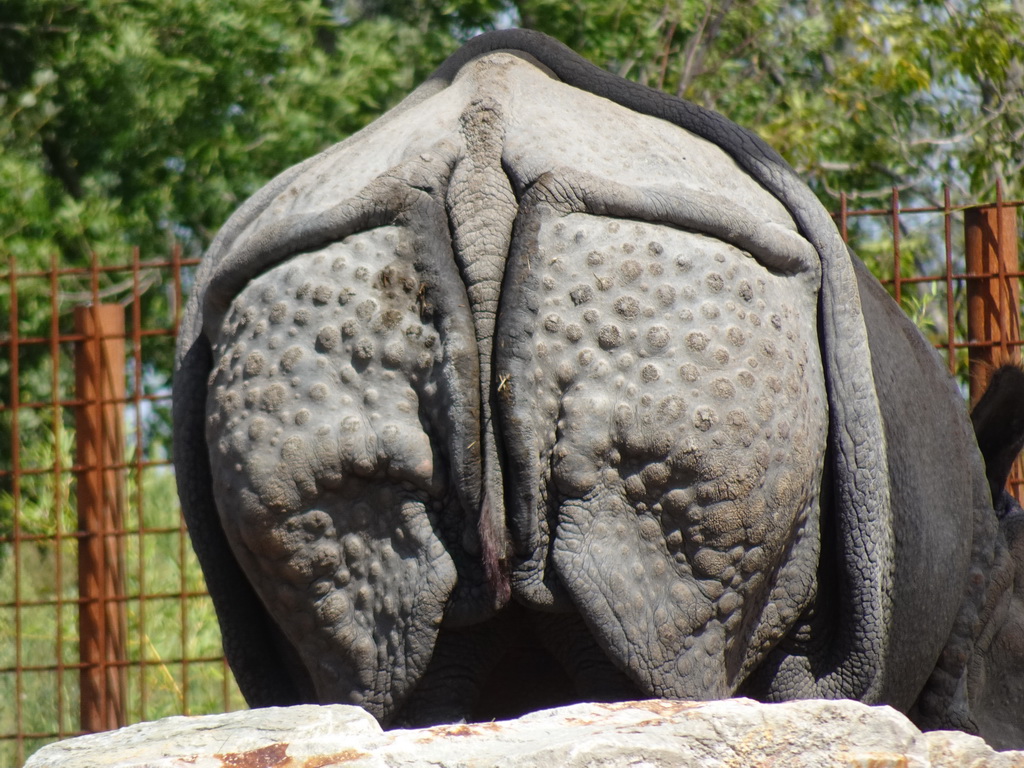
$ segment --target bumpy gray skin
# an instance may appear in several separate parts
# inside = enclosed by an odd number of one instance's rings
[[[914,710],[931,727],[975,727],[954,700],[970,654],[1000,537],[980,457],[962,401],[931,348],[843,244],[827,213],[774,150],[723,117],[600,71],[548,37],[515,29],[472,40],[401,104],[357,135],[273,179],[227,222],[203,262],[180,331],[174,401],[176,466],[184,512],[222,624],[229,662],[250,705],[330,701],[359,703],[385,723],[424,723],[494,715],[479,702],[507,701],[511,711],[570,700],[650,696],[707,699],[743,694],[766,700],[845,696]],[[537,687],[525,676],[535,653],[558,667]],[[511,658],[527,658],[522,677],[502,681],[500,672]]]

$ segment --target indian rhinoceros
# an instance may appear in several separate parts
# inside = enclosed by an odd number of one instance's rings
[[[541,34],[511,29],[471,40],[405,100],[366,129],[276,177],[229,218],[202,261],[180,330],[174,397],[175,457],[182,508],[223,629],[226,654],[245,697],[254,706],[312,701],[358,703],[387,725],[479,719],[578,700],[845,697],[894,705],[927,727],[976,728],[965,687],[992,589],[1006,589],[1008,551],[961,395],[928,343],[844,244],[828,214],[782,159],[755,135],[713,112],[608,74]]]

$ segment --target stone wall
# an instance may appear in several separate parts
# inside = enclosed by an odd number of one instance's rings
[[[93,768],[98,765],[132,768],[365,768],[464,766],[513,766],[520,768],[627,766],[633,768],[779,765],[797,768],[828,766],[927,768],[1006,768],[1024,765],[1024,752],[995,752],[982,739],[955,732],[920,733],[903,715],[888,707],[871,707],[851,701],[807,701],[765,705],[742,699],[698,703],[661,700],[607,704],[581,704],[534,713],[516,720],[442,726],[418,730],[382,731],[374,719],[360,709],[341,705],[274,708],[200,717],[175,717],[48,745],[31,757],[25,768]]]

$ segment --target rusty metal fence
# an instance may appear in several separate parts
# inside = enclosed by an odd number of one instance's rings
[[[52,740],[173,714],[217,712],[245,707],[222,658],[215,616],[180,519],[171,466],[169,430],[170,374],[176,322],[195,262],[174,251],[168,259],[142,261],[137,252],[123,264],[69,268],[52,261],[48,269],[20,269],[12,258],[0,276],[0,308],[8,322],[0,332],[0,766],[17,766],[38,747]],[[948,191],[941,206],[902,207],[895,190],[888,208],[851,211],[844,197],[835,216],[839,227],[942,354],[968,397],[975,398],[995,365],[1020,358],[1020,281],[1018,219],[1023,202],[998,200],[988,205],[952,205]],[[1013,488],[1022,495],[1019,473]]]
[[[1018,217],[1024,201],[1003,201],[1001,185],[997,185],[995,202],[952,206],[950,191],[945,188],[943,205],[902,207],[898,190],[893,190],[889,207],[849,211],[846,196],[841,196],[839,209],[834,215],[842,235],[865,260],[900,305],[943,354],[950,372],[966,380],[969,401],[972,405],[983,392],[993,369],[1004,363],[1020,363],[1020,279]]]
[[[0,332],[0,572],[0,766],[17,766],[40,745],[61,738],[174,714],[222,711],[245,706],[222,659],[219,629],[179,514],[169,447],[170,374],[176,325],[185,284],[196,261],[182,260],[176,249],[167,260],[142,261],[136,252],[125,264],[67,268],[52,262],[47,270],[19,269],[12,259],[0,277],[0,305],[6,310],[7,328]]]

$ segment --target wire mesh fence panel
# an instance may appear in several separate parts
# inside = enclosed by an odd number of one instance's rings
[[[941,351],[950,368],[962,383],[970,382],[971,351],[975,350],[975,368],[980,377],[976,389],[982,389],[992,366],[1019,354],[1019,285],[1020,275],[1017,219],[1022,202],[997,200],[991,204],[951,204],[948,190],[943,205],[903,208],[895,190],[889,208],[849,211],[844,198],[835,217],[848,242],[930,341]],[[967,309],[972,292],[985,299],[988,315],[972,320]]]
[[[14,262],[0,266],[0,308],[7,326],[0,329],[0,765],[19,766],[37,747],[59,738],[175,714],[217,712],[245,707],[222,657],[219,628],[180,515],[171,460],[170,388],[176,323],[195,263],[173,252],[166,259],[142,261],[136,252],[117,265],[67,267],[52,261],[48,269],[20,271]],[[889,208],[852,211],[843,198],[834,216],[845,236],[946,361],[967,400],[997,363],[1019,356],[1019,217],[1022,201],[997,201],[980,209],[945,199],[936,206],[905,208],[894,191]],[[1012,482],[1019,498],[1023,490],[1019,473]],[[981,308],[972,320],[972,301]]]
[[[850,211],[844,196],[834,217],[846,239],[943,358],[969,404],[977,402],[995,368],[1004,363],[1020,363],[1020,252],[1020,201],[1003,201],[999,186],[995,202],[953,204],[947,188],[941,205],[903,207],[895,189],[888,208]],[[1024,500],[1024,461],[1018,459],[1009,481],[1010,491],[1020,500]]]
[[[8,322],[0,340],[0,606],[0,765],[18,765],[41,744],[71,735],[174,714],[224,711],[245,706],[222,659],[219,629],[180,516],[170,454],[170,393],[175,324],[192,263],[178,258],[141,262],[137,255],[118,266],[20,271],[12,261],[4,273],[0,301]],[[111,360],[89,359],[89,344],[122,349],[111,378]],[[95,328],[90,311],[102,308],[106,318]],[[86,508],[100,509],[100,518],[90,521]]]

